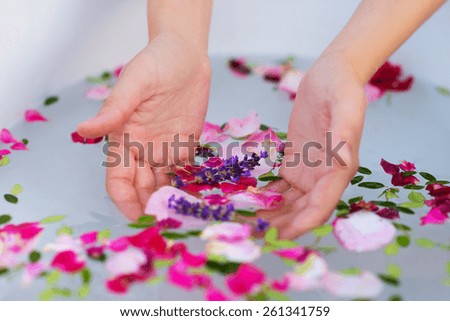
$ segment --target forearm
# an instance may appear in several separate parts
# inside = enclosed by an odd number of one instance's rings
[[[446,0],[363,0],[345,27],[325,51],[324,54],[333,53],[337,52],[343,54],[351,63],[355,71],[363,83],[367,82],[373,74],[384,61],[408,39],[413,32],[437,10]]]
[[[174,32],[188,39],[200,50],[206,53],[208,48],[208,40],[213,0],[147,0],[148,16],[149,40],[154,39],[159,33],[167,31]]]

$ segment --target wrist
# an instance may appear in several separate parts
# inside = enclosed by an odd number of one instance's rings
[[[196,47],[200,54],[207,55],[208,47],[208,42],[212,5],[212,0],[148,0],[147,4],[148,16],[148,23],[149,41],[151,41],[159,35],[163,33],[169,33],[174,34],[182,38],[187,42]]]

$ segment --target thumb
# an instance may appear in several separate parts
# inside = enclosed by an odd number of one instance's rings
[[[79,125],[77,130],[82,137],[95,137],[104,136],[122,127],[142,101],[142,89],[139,81],[137,81],[133,75],[124,71],[109,96],[96,116],[80,124]]]

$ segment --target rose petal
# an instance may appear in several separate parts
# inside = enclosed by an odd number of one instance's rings
[[[25,121],[28,122],[45,122],[49,120],[43,116],[39,111],[32,109],[30,109],[25,111]]]

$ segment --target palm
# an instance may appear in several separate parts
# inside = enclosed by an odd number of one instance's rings
[[[167,183],[167,176],[163,173],[165,168],[175,162],[186,160],[191,153],[185,147],[178,152],[171,147],[177,135],[180,142],[188,142],[188,136],[193,135],[198,138],[202,129],[207,108],[210,82],[210,69],[208,60],[199,56],[197,52],[176,35],[162,35],[155,39],[125,67],[111,95],[96,118],[80,126],[79,131],[88,135],[109,134],[110,143],[108,160],[111,164],[115,160],[111,155],[120,155],[121,162],[107,168],[107,186],[108,192],[115,203],[124,214],[132,220],[143,214],[143,209],[150,195],[158,186]]]
[[[361,135],[366,102],[363,89],[358,80],[352,72],[351,67],[334,57],[330,57],[314,66],[302,80],[290,119],[287,142],[291,142],[292,146],[286,148],[283,165],[280,171],[281,181],[274,183],[272,187],[284,192],[285,202],[284,206],[277,211],[261,212],[262,216],[280,229],[280,235],[285,238],[294,238],[307,231],[323,223],[328,219],[344,190],[357,169],[359,144]],[[330,162],[331,156],[327,161],[327,153],[325,147],[327,143],[332,149],[336,147],[340,141],[348,141],[338,152],[345,164],[338,162],[336,158]],[[331,141],[327,142],[326,136],[327,132],[331,133]],[[301,153],[300,162],[294,160],[299,158],[298,153]],[[304,146],[312,146],[306,150]]]

